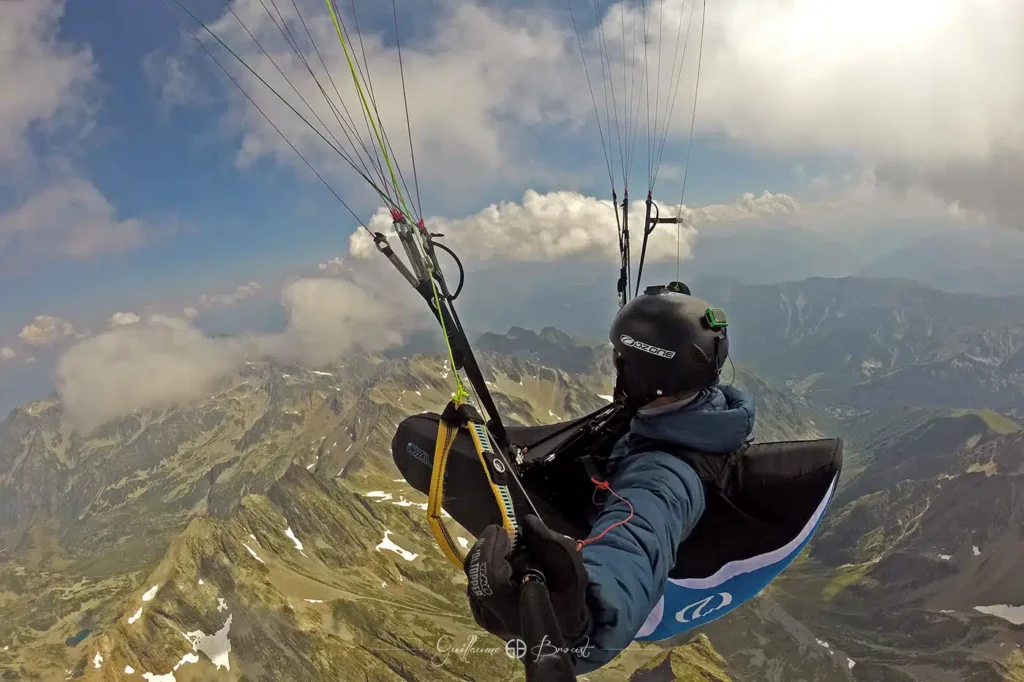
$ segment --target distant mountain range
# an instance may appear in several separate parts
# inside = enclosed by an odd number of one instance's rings
[[[925,224],[902,223],[883,227],[861,227],[853,230],[833,231],[786,225],[774,225],[756,228],[746,226],[705,228],[699,232],[693,247],[693,257],[682,264],[685,277],[696,280],[706,277],[727,276],[748,284],[777,284],[817,277],[839,277],[856,276],[881,279],[896,278],[910,279],[950,293],[972,293],[988,295],[1024,295],[1024,273],[1019,265],[1024,259],[1024,232],[1005,228],[979,227],[941,228]],[[657,272],[661,279],[674,274],[674,262],[667,272]]]
[[[777,382],[785,382],[814,400],[835,406],[865,409],[911,405],[953,408],[989,408],[1012,414],[1024,408],[1024,297],[994,297],[944,293],[907,280],[834,279],[819,278],[773,286],[744,286],[725,280],[700,282],[699,290],[727,310],[734,321],[734,356]]]
[[[58,397],[24,404],[0,424],[0,675],[7,679],[297,679],[495,680],[513,678],[522,668],[506,657],[456,649],[480,634],[467,610],[463,575],[445,562],[426,525],[424,498],[399,477],[388,456],[395,425],[407,415],[441,409],[451,393],[451,368],[426,334],[387,356],[354,355],[340,365],[316,368],[253,363],[195,403],[125,415],[86,435],[68,429]],[[1020,587],[1024,434],[1015,420],[989,408],[1017,391],[1019,299],[950,296],[907,281],[850,279],[763,286],[709,280],[703,285],[734,319],[737,365],[731,379],[756,397],[759,440],[846,437],[848,455],[841,488],[811,548],[756,600],[674,646],[634,645],[589,680],[757,682],[1018,681],[1024,674],[1017,610],[1024,602]],[[579,416],[605,404],[611,389],[610,347],[601,335],[589,342],[555,328],[514,327],[506,334],[483,333],[475,344],[486,377],[509,423],[538,424]],[[916,405],[897,406],[895,383],[912,370],[921,374]],[[965,389],[1004,376],[1001,392]],[[468,546],[472,536],[446,519]],[[922,370],[941,363],[960,372]],[[447,658],[437,650],[443,640],[452,644]],[[475,647],[502,646],[486,636]]]
[[[853,273],[866,277],[905,277],[949,292],[994,295],[1024,295],[1024,270],[1020,265],[1024,260],[1024,231],[995,228],[975,229],[946,232],[922,238],[909,245],[882,256]]]
[[[776,285],[818,278],[907,279],[948,293],[971,293],[991,296],[1024,295],[1024,232],[998,228],[943,228],[926,224],[902,224],[834,231],[779,224],[756,228],[720,226],[700,230],[692,247],[692,257],[679,263],[647,263],[642,285],[681,279],[692,285],[704,279],[731,279],[741,284]],[[615,311],[615,284],[618,274],[618,264],[568,261],[556,263],[488,263],[487,268],[467,274],[469,284],[460,300],[466,323],[474,329],[502,330],[513,324],[528,328],[556,326],[566,332],[600,336]]]
[[[731,356],[776,384],[785,384],[822,407],[847,411],[911,405],[947,408],[990,409],[1014,415],[1024,410],[1024,297],[947,293],[906,279],[820,278],[769,285],[744,285],[727,276],[690,281],[693,293],[727,309],[731,322]],[[548,291],[544,303],[534,298],[523,305],[534,313],[526,316],[528,320],[560,318],[574,325],[576,333],[595,339],[594,344],[605,342],[614,310],[607,291],[582,286]],[[552,363],[556,357],[538,348],[534,359]]]
[[[63,421],[63,405],[56,396],[17,407],[0,425],[0,672],[2,679],[217,679],[393,679],[397,669],[409,680],[487,680],[512,677],[522,666],[502,653],[474,653],[473,643],[481,634],[468,612],[463,574],[448,565],[427,529],[424,497],[399,478],[389,455],[395,425],[407,415],[442,409],[451,392],[451,369],[443,356],[413,355],[402,357],[353,356],[340,365],[317,368],[252,363],[202,400],[158,411],[141,411],[113,420],[89,434],[74,433]],[[508,337],[488,337],[494,347],[480,352],[481,365],[508,422],[530,425],[581,416],[605,404],[611,380],[595,353],[557,330],[519,331]],[[705,679],[728,681],[720,658],[705,638],[664,655],[659,647],[635,647],[589,679],[612,681],[630,677],[657,682],[670,672],[721,671]],[[578,374],[528,359],[547,349]],[[471,536],[448,519],[452,532],[466,543]],[[503,347],[524,349],[517,355],[497,351]]]

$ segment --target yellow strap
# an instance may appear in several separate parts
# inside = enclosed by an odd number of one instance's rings
[[[441,518],[441,510],[444,498],[444,478],[447,467],[447,459],[458,433],[458,429],[451,426],[442,419],[438,423],[438,434],[436,439],[430,488],[428,494],[428,502],[427,509],[428,523],[438,545],[448,560],[455,565],[462,568],[464,564],[465,556],[456,545]]]
[[[428,523],[438,545],[447,559],[454,565],[460,568],[464,566],[465,556],[457,546],[441,517],[441,510],[444,499],[444,479],[449,455],[459,430],[441,418],[439,423],[434,455],[427,509]],[[477,454],[502,517],[502,524],[508,534],[512,549],[516,546],[519,535],[519,527],[515,515],[511,493],[506,485],[496,483],[491,475],[491,466],[497,467],[499,471],[504,471],[505,464],[494,451],[486,426],[469,419],[467,425]]]

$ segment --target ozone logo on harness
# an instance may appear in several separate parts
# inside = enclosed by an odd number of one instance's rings
[[[410,441],[407,443],[406,452],[426,465],[432,468],[432,461],[430,455],[425,451],[414,443]]]
[[[630,336],[624,334],[620,336],[620,341],[627,346],[662,358],[670,359],[675,356],[675,351],[665,349],[654,346],[641,341],[636,340]]]
[[[408,454],[422,463],[429,469],[433,470],[433,463],[432,456],[422,448],[411,441],[407,443],[405,450]],[[443,475],[444,484],[447,485],[449,481],[449,476],[450,472],[446,469]]]
[[[709,614],[727,607],[733,603],[733,596],[728,592],[720,592],[688,605],[679,611],[675,617],[678,622],[684,623],[688,623],[701,618]]]

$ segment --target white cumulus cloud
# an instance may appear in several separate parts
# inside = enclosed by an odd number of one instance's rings
[[[238,286],[234,291],[209,295],[204,294],[199,297],[199,303],[202,305],[209,305],[213,304],[224,305],[230,305],[255,296],[263,287],[257,282],[252,281],[245,284]]]
[[[275,357],[319,364],[335,360],[354,346],[369,349],[387,348],[401,343],[403,330],[410,321],[420,322],[423,318],[411,314],[409,297],[385,299],[375,296],[360,287],[345,280],[326,278],[302,278],[286,284],[282,289],[281,300],[288,314],[288,324],[283,333],[260,339],[264,351]]]
[[[1024,201],[1017,190],[1024,181],[1024,81],[1019,76],[1019,65],[1024,62],[1024,3],[991,0],[731,0],[708,10],[707,36],[697,122],[698,129],[719,131],[747,145],[772,151],[853,155],[880,169],[880,179],[896,186],[920,186],[1009,222],[1024,217]]]
[[[141,319],[139,315],[133,312],[116,312],[111,315],[108,321],[109,326],[113,328],[130,325],[138,323]]]
[[[323,263],[318,264],[318,269],[328,275],[337,275],[344,272],[344,264],[340,258],[335,257]]]
[[[184,325],[175,325],[151,318],[144,324],[137,324],[105,332],[75,345],[60,358],[57,368],[57,383],[71,421],[86,427],[95,426],[115,416],[139,409],[167,406],[179,401],[188,401],[210,389],[218,379],[236,370],[244,361],[245,346],[241,341],[207,338],[200,331]]]
[[[546,261],[572,257],[618,258],[618,230],[612,202],[567,191],[540,193],[531,190],[526,193],[520,203],[508,202],[494,204],[465,219],[435,219],[427,221],[428,230],[446,235],[442,241],[468,260],[484,260],[492,258],[519,261]],[[662,217],[681,217],[681,228],[678,232],[672,225],[658,227],[650,237],[647,255],[651,262],[677,258],[677,240],[681,258],[690,258],[692,241],[701,227],[715,224],[732,223],[795,215],[801,210],[796,200],[786,194],[765,192],[760,195],[747,194],[735,203],[682,208],[657,202],[657,209]],[[356,258],[381,258],[369,234],[360,228],[350,238],[349,253]],[[386,209],[380,209],[369,223],[370,229],[393,237],[391,218]],[[636,201],[631,204],[629,219],[634,237],[640,233],[645,214],[645,201]],[[341,268],[341,263],[336,259],[319,267],[324,270]],[[397,238],[392,237],[392,247],[401,251]]]
[[[191,71],[187,69],[181,57],[157,51],[147,54],[142,61],[142,70],[147,79],[158,91],[162,116],[169,116],[175,107],[191,104],[199,104],[207,101],[208,97],[200,82]]]
[[[9,360],[13,359],[17,357],[17,353],[10,347],[5,346],[0,348],[0,360]]]
[[[1005,0],[725,0],[706,5],[690,0],[631,1],[604,5],[596,28],[591,3],[569,0],[582,31],[581,41],[602,120],[635,121],[637,161],[645,155],[646,129],[665,125],[669,101],[675,101],[667,126],[671,140],[681,143],[689,133],[699,54],[701,74],[695,121],[697,134],[720,134],[744,147],[788,154],[823,155],[877,169],[879,180],[895,188],[920,187],[1008,224],[1024,225],[1024,194],[1015,190],[1024,183],[1024,81],[1018,74],[1024,59],[1024,3]],[[484,179],[507,178],[509,169],[537,174],[552,170],[568,152],[556,143],[540,160],[527,142],[543,131],[599,146],[580,49],[565,7],[537,6],[524,13],[475,0],[447,3],[430,18],[429,38],[408,43],[403,55],[411,117],[422,167],[458,187]],[[329,126],[335,126],[331,109],[258,0],[238,0],[230,5]],[[384,124],[396,140],[405,127],[401,77],[394,42],[383,30],[364,31],[362,36]],[[270,155],[298,164],[291,150],[241,97],[227,119],[244,134],[239,158],[246,162]],[[244,84],[291,140],[328,168],[336,168],[323,141],[247,73],[237,71]],[[235,17],[226,12],[212,27],[299,110],[314,119]],[[311,3],[301,5],[346,103],[359,106],[344,59],[322,10]],[[604,131],[611,156],[618,155],[615,126]],[[407,150],[395,144],[399,165],[409,169]],[[295,11],[282,7],[285,19],[300,28]]]
[[[58,389],[65,402],[67,416],[76,427],[87,430],[114,417],[137,410],[160,408],[206,396],[219,381],[239,370],[247,359],[270,359],[315,364],[333,362],[355,349],[379,350],[401,342],[403,331],[424,321],[412,311],[408,302],[380,298],[344,279],[314,278],[294,280],[283,285],[281,299],[289,321],[283,332],[268,334],[251,333],[232,337],[208,337],[184,318],[154,315],[138,323],[112,329],[85,340],[68,349],[59,359],[56,370]]]
[[[589,100],[576,95],[583,76],[573,58],[565,27],[556,25],[544,12],[510,12],[476,2],[439,3],[437,12],[419,16],[430,24],[422,40],[403,40],[402,58],[418,164],[431,170],[428,180],[454,190],[497,176],[514,176],[534,160],[524,157],[514,140],[523,127],[544,123],[584,124],[591,107]],[[358,164],[367,157],[356,134],[368,145],[376,143],[361,121],[359,99],[334,28],[322,3],[298,2],[299,9],[332,76],[333,84],[324,74],[293,4],[282,3],[277,7],[340,112],[335,89],[359,125],[344,130],[313,78],[278,27],[279,18],[269,15],[259,0],[235,0],[209,27],[325,136],[349,151]],[[392,139],[394,157],[403,170],[411,166],[408,145],[398,143],[405,128],[405,99],[393,32],[368,28],[369,3],[355,3],[362,25],[356,57],[372,80],[374,105]],[[230,70],[274,123],[328,178],[342,170],[349,174],[348,164],[332,155],[324,141],[244,68],[234,64]],[[304,168],[289,146],[244,97],[232,92],[233,104],[225,121],[242,134],[237,160],[243,166],[268,156]],[[350,31],[355,32],[352,4],[338,3]],[[409,12],[399,10],[399,21],[410,22]],[[303,98],[283,79],[278,65]],[[203,67],[216,69],[204,55]],[[210,35],[201,37],[219,50]],[[412,29],[408,24],[401,29],[403,37]]]
[[[29,346],[46,346],[76,333],[72,324],[58,317],[47,315],[40,315],[35,317],[32,323],[24,327],[18,337]]]
[[[0,216],[0,250],[35,256],[46,254],[78,259],[90,258],[102,253],[128,251],[143,242],[145,236],[143,222],[133,219],[120,219],[115,208],[91,182],[78,177],[68,177],[35,192],[15,208]]]
[[[863,153],[879,160],[932,164],[989,157],[1001,139],[1024,142],[1019,136],[1024,127],[1018,116],[1024,103],[1024,87],[1015,70],[1024,60],[1024,5],[1015,2],[958,0],[730,0],[713,9],[709,5],[698,124],[719,129],[744,142],[787,151]],[[665,7],[683,5],[679,2],[666,2]]]
[[[84,107],[83,89],[94,77],[96,66],[88,49],[76,49],[57,41],[58,23],[63,13],[63,0],[33,0],[33,2],[0,2],[0,90],[9,94],[0,100],[0,160],[7,161],[26,158],[32,155],[28,134],[29,128],[40,123],[53,121],[63,114],[81,113]]]
[[[141,221],[123,217],[94,184],[76,172],[72,161],[79,140],[90,132],[93,122],[92,87],[96,85],[97,68],[90,49],[61,41],[58,28],[65,8],[64,0],[34,0],[30,2],[0,2],[0,92],[8,93],[0,102],[0,170],[6,171],[0,181],[6,199],[0,205],[0,267],[13,270],[39,259],[86,259],[110,252],[123,252],[142,243],[145,229]]]

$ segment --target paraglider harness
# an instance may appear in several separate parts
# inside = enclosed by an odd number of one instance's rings
[[[373,234],[375,246],[427,303],[441,327],[457,388],[440,416],[434,450],[427,509],[428,522],[435,539],[446,558],[455,566],[464,568],[465,557],[441,519],[448,458],[460,430],[467,430],[500,514],[502,525],[509,536],[512,554],[524,559],[520,541],[521,533],[513,491],[517,491],[527,510],[541,518],[523,483],[523,477],[538,479],[538,489],[551,489],[550,479],[588,481],[599,487],[603,486],[604,459],[614,443],[628,431],[632,411],[618,395],[613,403],[529,443],[512,443],[453,304],[463,287],[466,273],[456,253],[436,240],[444,235],[429,232],[422,220],[412,226],[400,210],[391,209],[394,229],[410,264],[406,266],[382,232]],[[572,664],[552,608],[543,572],[522,559],[520,572],[513,578],[518,590],[524,641],[527,654],[523,657],[528,680],[575,680]],[[623,199],[619,225],[622,265],[617,289],[620,306],[629,299],[628,199]],[[637,290],[649,236],[657,224],[679,220],[659,218],[649,193]],[[459,283],[452,293],[437,260],[437,248],[452,256],[459,270]],[[584,486],[560,487],[559,496],[581,495],[579,509],[583,509],[594,493]],[[545,638],[561,654],[532,659],[528,653],[541,650]],[[469,399],[462,375],[468,380],[487,416],[486,421]],[[667,288],[689,294],[685,285],[673,281]],[[545,452],[542,457],[530,456],[535,448]],[[554,447],[541,448],[542,442],[557,443]]]

